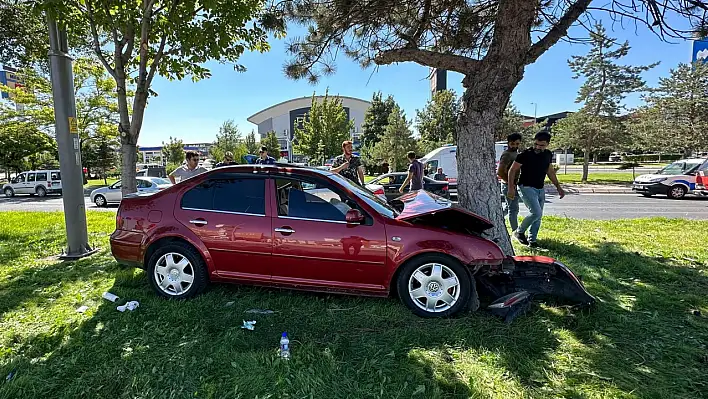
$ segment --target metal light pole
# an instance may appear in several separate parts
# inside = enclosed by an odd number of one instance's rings
[[[67,247],[59,258],[65,260],[72,260],[87,256],[98,250],[91,248],[88,242],[87,226],[83,188],[83,180],[79,139],[76,115],[72,66],[72,60],[68,54],[68,43],[66,31],[59,29],[55,20],[49,14],[47,18],[50,47],[49,53],[51,81],[54,102],[55,124],[55,134],[58,146],[62,186],[63,203],[67,236]]]
[[[537,123],[537,105],[539,104],[531,102],[533,103],[530,104],[534,105],[534,124]]]

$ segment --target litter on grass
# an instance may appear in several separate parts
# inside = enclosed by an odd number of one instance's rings
[[[254,320],[250,321],[246,321],[244,320],[241,328],[244,329],[251,330],[251,331],[255,329],[255,324],[258,323]]]
[[[118,305],[117,310],[121,312],[125,312],[125,310],[129,310],[132,311],[140,306],[138,301],[130,301],[123,305],[119,306]]]

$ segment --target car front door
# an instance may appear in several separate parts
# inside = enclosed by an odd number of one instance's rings
[[[266,282],[270,281],[273,231],[270,218],[266,208],[266,179],[249,175],[242,175],[231,173],[222,173],[205,180],[187,190],[178,201],[174,214],[177,220],[192,231],[205,245],[213,259],[218,273],[223,277],[237,280],[257,282]]]
[[[108,202],[115,203],[122,201],[122,194],[121,190],[122,184],[120,180],[109,186],[105,194],[106,199]]]
[[[274,231],[272,282],[287,286],[307,286],[315,288],[351,289],[361,291],[380,292],[384,287],[386,255],[386,243],[385,226],[374,218],[366,216],[364,224],[347,224],[345,216],[348,209],[353,208],[363,210],[356,202],[325,181],[294,178],[275,179],[272,223]]]
[[[26,194],[27,192],[25,187],[27,176],[25,173],[20,173],[22,174],[18,174],[15,178],[16,183],[13,183],[12,186],[13,189],[16,194]]]

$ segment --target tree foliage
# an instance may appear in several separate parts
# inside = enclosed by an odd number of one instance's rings
[[[396,103],[391,95],[384,99],[382,93],[380,91],[373,94],[371,105],[367,110],[364,117],[364,121],[362,125],[363,137],[363,144],[373,147],[384,133],[388,124],[388,119],[391,112],[396,105]]]
[[[657,150],[679,150],[688,153],[692,151],[704,151],[708,146],[708,82],[708,65],[702,62],[698,62],[694,64],[681,64],[676,68],[671,70],[668,77],[660,78],[658,87],[652,90],[645,98],[647,104],[646,108],[641,109],[630,125],[635,133],[639,133],[649,148]]]
[[[586,182],[588,177],[590,157],[593,152],[605,149],[611,149],[628,137],[616,137],[627,132],[620,127],[617,118],[624,107],[622,103],[627,94],[646,89],[645,83],[640,74],[652,68],[657,64],[646,66],[633,66],[621,65],[616,62],[628,55],[630,48],[628,41],[618,45],[615,39],[608,37],[602,24],[597,24],[590,34],[591,49],[586,56],[572,56],[568,63],[576,78],[584,78],[585,80],[579,91],[576,102],[584,104],[582,110],[560,127],[566,147],[582,149],[584,158],[582,181]]]
[[[175,164],[180,165],[185,159],[185,154],[183,141],[180,139],[174,138],[170,136],[169,140],[166,144],[163,140],[162,156],[165,161],[170,164]]]
[[[260,146],[265,146],[267,149],[269,155],[277,159],[279,158],[280,152],[280,145],[275,131],[269,131],[260,143]]]
[[[456,144],[456,124],[459,111],[459,101],[454,91],[448,90],[444,90],[435,92],[431,100],[428,101],[422,110],[416,110],[416,125],[417,129],[420,134],[420,147],[421,151],[426,153],[445,144]]]
[[[495,131],[495,140],[498,141],[506,140],[508,135],[515,133],[523,133],[524,129],[524,119],[522,115],[515,106],[515,105],[510,102],[505,109],[502,117]]]
[[[219,162],[223,161],[226,152],[232,152],[234,161],[238,163],[242,163],[247,152],[246,144],[242,138],[242,134],[233,120],[228,120],[224,122],[220,128],[215,141],[210,150],[211,155]]]
[[[119,143],[115,134],[111,132],[100,132],[96,136],[84,141],[81,148],[82,158],[82,166],[86,167],[89,172],[99,171],[100,177],[104,179],[104,184],[107,184],[107,172],[118,165],[118,160],[116,154],[119,149]]]
[[[125,194],[135,191],[135,149],[142,126],[148,98],[157,95],[151,88],[155,76],[160,75],[168,79],[182,79],[190,75],[194,81],[210,77],[210,71],[205,67],[205,63],[212,60],[236,63],[244,51],[266,51],[270,48],[267,42],[269,29],[279,38],[284,32],[284,25],[277,15],[265,12],[262,1],[228,2],[214,2],[163,0],[146,0],[138,2],[117,2],[110,0],[70,0],[43,3],[51,14],[57,17],[59,24],[72,30],[76,27],[89,30],[93,41],[93,49],[105,68],[116,82],[119,108],[120,136],[122,147],[122,189]],[[128,103],[127,93],[132,86],[135,92],[131,107]],[[235,71],[246,70],[242,65],[234,64]]]
[[[24,169],[25,163],[25,158],[45,152],[56,152],[56,144],[47,134],[39,130],[35,124],[27,122],[17,121],[3,121],[0,125],[0,166],[10,170],[15,170],[19,172]]]
[[[408,151],[416,151],[417,147],[415,138],[413,136],[410,128],[411,122],[406,118],[405,114],[397,104],[390,113],[385,132],[371,150],[371,157],[376,164],[388,163],[390,170],[395,171],[405,170],[407,164],[407,160],[406,156]]]
[[[258,144],[256,138],[255,133],[253,130],[246,136],[245,140],[245,144],[246,150],[248,154],[256,154],[258,151]]]
[[[341,142],[350,139],[352,130],[355,123],[349,119],[339,97],[330,97],[327,92],[324,97],[320,100],[313,95],[310,109],[302,128],[296,128],[295,138],[297,151],[319,164],[342,151]]]

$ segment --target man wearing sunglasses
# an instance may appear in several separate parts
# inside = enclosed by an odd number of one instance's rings
[[[172,184],[176,184],[175,178],[179,176],[179,181],[181,181],[207,171],[204,167],[199,166],[199,154],[195,151],[190,150],[186,152],[186,164],[179,167],[169,174],[169,178]]]
[[[259,157],[255,162],[256,164],[269,165],[274,165],[277,161],[272,157],[268,155],[267,147],[266,146],[262,146],[259,152]]]

